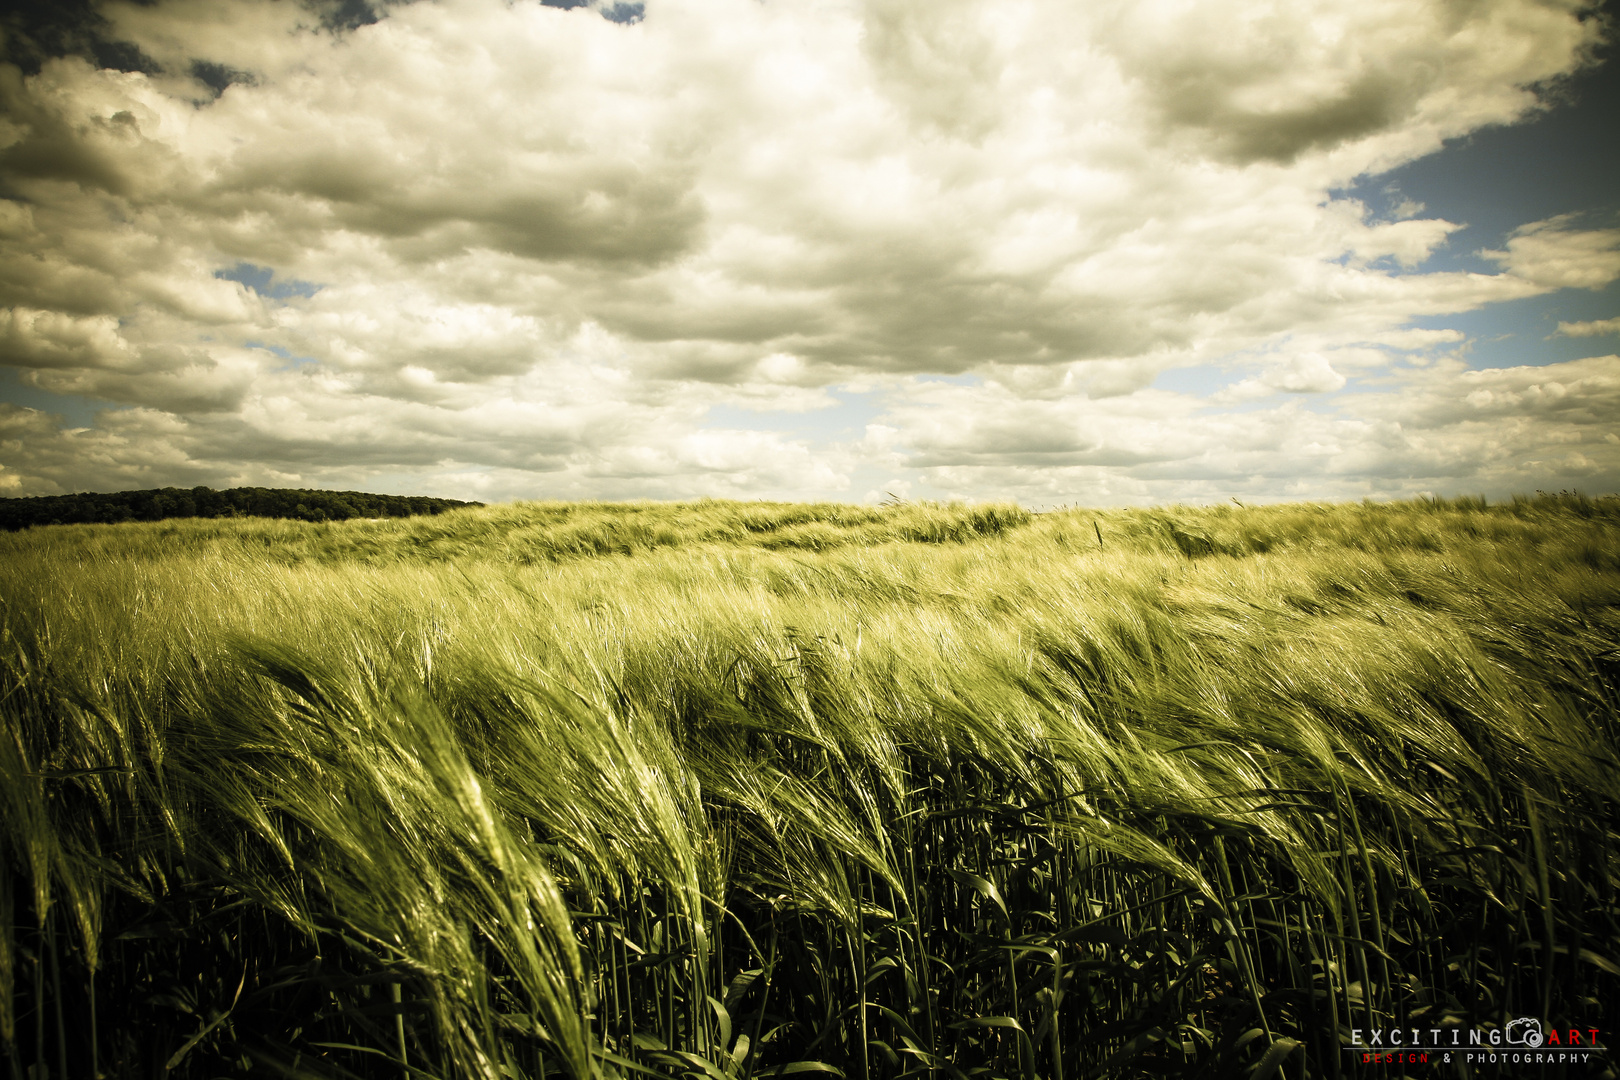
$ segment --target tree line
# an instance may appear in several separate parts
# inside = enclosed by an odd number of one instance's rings
[[[188,517],[209,518],[251,516],[316,521],[409,516],[438,513],[481,503],[431,497],[384,495],[364,492],[246,487],[216,491],[203,485],[190,489],[170,488],[106,493],[89,492],[66,495],[0,499],[0,528],[13,531],[36,525],[146,521]]]

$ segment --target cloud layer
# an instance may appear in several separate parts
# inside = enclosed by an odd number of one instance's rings
[[[0,357],[28,388],[107,403],[94,427],[72,430],[27,407],[0,413],[0,485],[13,493],[198,483],[356,486],[499,497],[862,496],[878,484],[914,485],[916,493],[1055,501],[1368,494],[1545,487],[1551,475],[1615,487],[1616,358],[1472,373],[1460,358],[1461,334],[1413,329],[1411,321],[1567,288],[1600,289],[1620,276],[1620,231],[1569,217],[1527,223],[1488,256],[1498,273],[1422,272],[1422,263],[1461,223],[1418,217],[1383,221],[1335,191],[1484,125],[1520,121],[1540,107],[1534,89],[1586,64],[1602,27],[1577,4],[1547,0],[1350,2],[943,0],[650,0],[639,22],[520,0],[442,0],[395,5],[375,24],[335,29],[312,7],[256,0],[100,4],[111,35],[139,48],[149,72],[107,71],[71,55],[46,62],[36,76],[0,68]],[[870,395],[878,414],[839,429],[837,390]],[[1204,392],[1166,386],[1188,370],[1217,376]]]

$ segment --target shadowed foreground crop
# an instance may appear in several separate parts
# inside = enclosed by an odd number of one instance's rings
[[[380,522],[194,521],[33,529],[0,540],[0,1036],[9,1076],[771,1077],[801,1071],[865,1078],[1397,1075],[1343,1050],[1353,1028],[1499,1029],[1520,1015],[1609,1037],[1619,986],[1620,504],[1565,495],[1536,500],[1028,514],[1015,507],[515,504]],[[1615,1075],[1603,1053],[1558,1075]],[[1413,1074],[1465,1075],[1437,1056]]]

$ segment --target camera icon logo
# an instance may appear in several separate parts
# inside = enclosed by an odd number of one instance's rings
[[[1510,1044],[1519,1044],[1534,1048],[1542,1045],[1544,1038],[1539,1019],[1527,1017],[1521,1017],[1508,1022],[1505,1031],[1506,1040]]]

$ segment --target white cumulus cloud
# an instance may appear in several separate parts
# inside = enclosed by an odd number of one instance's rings
[[[387,4],[374,24],[335,28],[316,5],[260,0],[108,0],[95,5],[112,36],[139,48],[151,72],[112,72],[71,55],[0,75],[0,359],[29,390],[87,397],[106,409],[92,428],[66,428],[32,406],[6,412],[0,476],[16,492],[188,483],[273,482],[534,496],[840,495],[887,482],[945,493],[1134,499],[1189,496],[1226,482],[1280,495],[1315,481],[1353,495],[1392,471],[1454,468],[1467,438],[1506,438],[1503,417],[1534,425],[1586,423],[1549,406],[1555,383],[1603,417],[1607,363],[1528,387],[1452,370],[1459,335],[1410,322],[1564,288],[1599,289],[1620,276],[1620,232],[1563,218],[1527,223],[1491,253],[1499,273],[1423,270],[1460,226],[1410,203],[1382,222],[1344,188],[1486,125],[1515,123],[1543,108],[1535,90],[1590,63],[1603,26],[1576,0],[1108,0],[1080,5],[1056,0],[649,0],[639,22],[524,0],[440,0]],[[1216,364],[1235,376],[1203,396],[1156,388],[1164,373]],[[1392,436],[1397,402],[1431,401],[1432,436]],[[1476,428],[1475,393],[1489,393],[1497,434]],[[830,421],[851,393],[871,395],[846,424]],[[1582,458],[1606,476],[1602,446]],[[1440,422],[1449,393],[1467,406]]]

